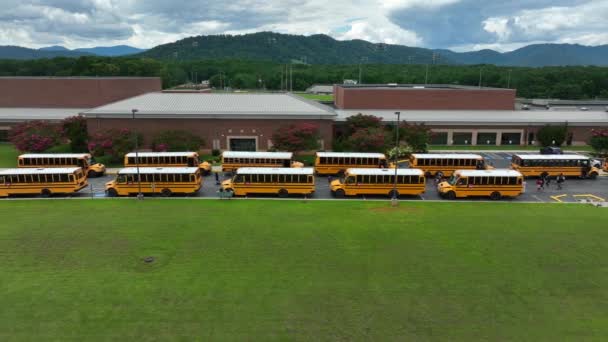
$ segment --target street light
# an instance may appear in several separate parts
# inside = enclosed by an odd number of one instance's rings
[[[138,189],[138,193],[137,197],[140,201],[141,200],[143,199],[143,194],[141,190],[141,181],[139,165],[138,150],[139,149],[138,144],[138,136],[137,131],[136,133],[134,129],[135,139],[135,158],[137,173]],[[135,115],[138,111],[138,109],[133,109],[131,110],[132,114],[132,118],[135,128]]]
[[[395,167],[393,187],[393,193],[391,201],[392,206],[397,206],[397,185],[398,165],[397,160],[399,144],[399,130],[400,116],[400,112],[398,111],[394,113],[397,117],[397,121],[395,127],[396,134],[396,138],[394,158],[394,167]]]

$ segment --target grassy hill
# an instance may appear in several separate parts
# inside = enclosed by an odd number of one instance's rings
[[[223,201],[215,200],[125,200],[4,201],[0,207],[0,284],[4,292],[0,299],[0,339],[5,340],[342,340],[478,341],[601,340],[608,335],[608,272],[608,232],[601,223],[608,221],[608,211],[589,206],[494,203],[402,203],[396,210],[386,202]]]

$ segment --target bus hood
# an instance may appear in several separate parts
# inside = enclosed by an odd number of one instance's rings
[[[330,188],[331,190],[335,190],[336,188],[340,188],[341,186],[341,181],[338,179],[337,179],[330,182]]]
[[[223,181],[221,184],[222,189],[226,190],[227,189],[232,188],[232,180],[230,179]]]
[[[116,184],[116,180],[112,180],[112,181],[105,183],[105,188],[107,189],[115,186]]]

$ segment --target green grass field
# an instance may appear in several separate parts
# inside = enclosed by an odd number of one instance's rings
[[[608,210],[578,205],[540,205],[497,203],[402,203],[395,210],[386,202],[147,200],[112,200],[6,201],[0,205],[0,308],[0,340],[255,340],[368,340],[372,341],[479,340],[547,341],[560,340],[603,340],[608,334]],[[147,264],[142,259],[152,255],[156,262]]]
[[[332,101],[334,100],[333,95],[314,94],[304,93],[294,93],[294,94],[305,98],[308,99],[319,101]]]
[[[0,143],[0,168],[9,168],[17,166],[17,157],[19,153],[12,144],[6,143]]]

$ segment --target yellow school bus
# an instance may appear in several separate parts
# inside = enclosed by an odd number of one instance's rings
[[[63,154],[23,154],[18,157],[18,168],[58,168],[81,167],[88,177],[98,177],[103,176],[106,170],[105,165],[98,163],[97,164],[89,153],[67,153]]]
[[[423,170],[426,177],[436,176],[439,174],[443,177],[448,177],[456,170],[466,169],[479,170],[490,169],[491,167],[487,165],[483,157],[476,154],[423,154],[415,153],[410,155],[410,168],[417,168]]]
[[[199,168],[195,167],[139,167],[139,173],[141,180],[141,192],[144,194],[159,194],[165,197],[168,197],[175,193],[182,194],[193,194],[199,191],[202,185],[202,179]],[[106,183],[106,194],[109,197],[124,196],[139,194],[138,171],[136,167],[129,167],[119,171],[115,180]]]
[[[317,152],[315,160],[315,172],[320,175],[330,175],[343,174],[348,168],[389,168],[389,164],[385,155],[381,153],[362,153],[340,152]]]
[[[138,163],[136,159],[139,159],[139,167],[197,167],[201,170],[201,174],[206,175],[210,174],[211,170],[211,165],[205,161],[201,163],[199,160],[199,155],[195,152],[138,152],[136,155],[135,151],[124,155],[124,167],[136,167]]]
[[[392,198],[394,189],[395,169],[351,168],[346,171],[343,178],[331,182],[330,188],[333,195],[338,198],[342,198],[345,196],[368,195],[387,195]],[[396,197],[403,195],[419,195],[425,193],[425,178],[422,170],[416,169],[397,169],[397,188]]]
[[[507,169],[495,169],[491,170],[456,170],[448,180],[438,184],[437,188],[441,197],[449,199],[453,199],[467,197],[489,197],[493,200],[498,200],[504,197],[514,197],[518,196],[524,192],[524,182],[523,175],[518,171]]]
[[[582,155],[574,154],[551,155],[531,154],[515,154],[512,158],[511,168],[520,172],[527,177],[536,177],[557,176],[561,174],[567,177],[570,176],[595,179],[599,174],[599,169],[592,166],[590,158]]]
[[[239,168],[233,178],[222,183],[222,191],[227,191],[239,196],[245,196],[249,194],[276,194],[280,197],[286,197],[292,194],[309,195],[315,192],[315,186],[314,173],[313,168],[260,168]]]
[[[69,194],[74,193],[88,186],[87,179],[81,167],[73,167],[71,168],[31,168],[9,169],[0,171],[0,197],[6,197],[10,195],[19,195],[23,194],[36,195],[40,195],[43,197],[49,197],[54,194]]]
[[[287,167],[302,168],[303,164],[293,160],[293,153],[289,152],[257,152],[235,151],[226,151],[222,153],[222,172],[233,172],[242,167],[269,167],[274,168]]]

